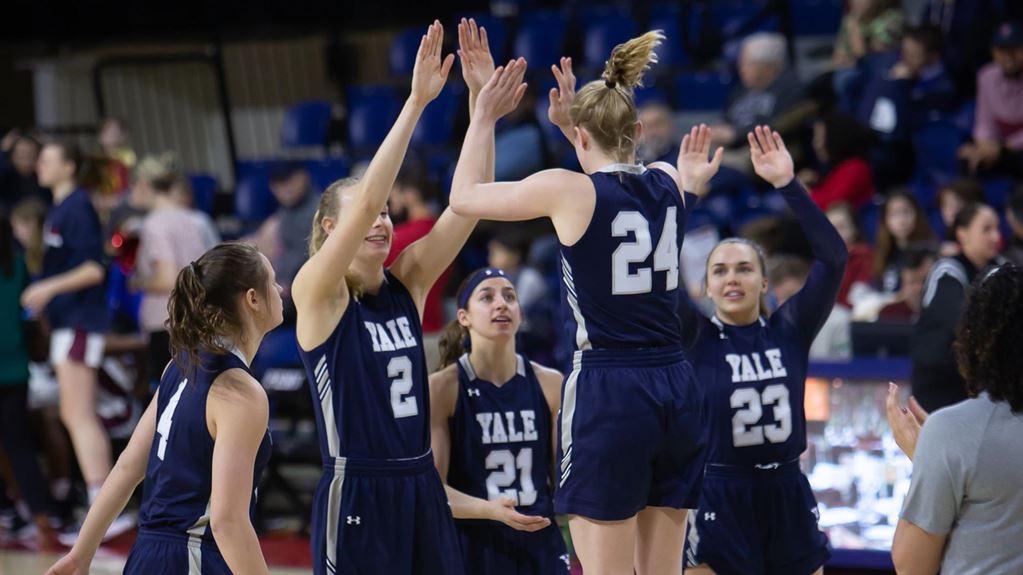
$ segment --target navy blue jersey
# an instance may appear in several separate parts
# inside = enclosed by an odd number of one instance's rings
[[[200,353],[201,364],[186,375],[172,362],[161,379],[158,398],[157,424],[146,472],[139,522],[142,530],[201,539],[205,543],[213,543],[213,536],[208,528],[214,442],[209,432],[206,416],[207,398],[213,383],[221,373],[235,368],[250,372],[239,352],[224,354]],[[255,487],[270,458],[271,440],[267,430],[258,449],[253,472],[253,492],[249,514],[255,514]]]
[[[726,325],[717,318],[706,318],[697,312],[683,292],[680,315],[686,349],[704,393],[708,463],[748,466],[786,462],[798,458],[806,446],[804,395],[810,345],[834,306],[847,258],[847,250],[841,237],[799,184],[794,181],[780,191],[805,232],[816,260],[804,287],[770,316],[745,326]]]
[[[596,194],[594,212],[585,234],[572,246],[561,245],[563,277],[568,314],[568,336],[575,350],[611,348],[648,348],[680,345],[680,333],[674,316],[677,305],[679,280],[679,254],[686,216],[681,194],[675,181],[663,171],[634,165],[614,164],[590,175]]]
[[[448,484],[460,491],[479,498],[493,500],[503,497],[515,498],[519,512],[529,515],[553,516],[550,464],[552,460],[552,425],[550,409],[531,364],[520,355],[516,375],[500,387],[477,377],[467,355],[463,355],[458,361],[459,389],[455,412],[449,422],[451,434],[451,455],[448,473]]]
[[[428,387],[419,313],[411,294],[390,271],[385,271],[385,279],[378,293],[352,297],[334,331],[325,342],[310,351],[299,350],[310,384],[319,430],[321,453],[325,462],[339,457],[370,459],[400,459],[418,457],[430,450]]]
[[[44,240],[45,248],[41,280],[68,272],[90,260],[102,265],[103,253],[103,237],[99,219],[86,191],[79,188],[51,209],[44,226]],[[73,328],[95,333],[105,331],[109,324],[109,316],[103,283],[74,292],[55,296],[47,305],[46,314],[52,328]]]

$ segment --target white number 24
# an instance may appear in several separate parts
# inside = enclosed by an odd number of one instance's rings
[[[666,290],[670,291],[678,288],[680,261],[677,234],[677,208],[673,206],[667,208],[661,235],[657,244],[653,259],[653,269],[646,267],[638,267],[633,274],[630,270],[630,264],[644,263],[652,252],[652,242],[649,223],[641,213],[636,211],[623,211],[618,213],[612,223],[612,237],[628,237],[630,233],[634,236],[634,241],[621,243],[612,255],[612,294],[617,295],[626,295],[648,293],[652,291],[653,284],[652,271],[667,271]]]

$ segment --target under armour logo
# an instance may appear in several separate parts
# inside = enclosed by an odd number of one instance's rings
[[[477,388],[469,388],[467,391],[468,396],[471,397],[479,397],[480,395],[480,390]]]
[[[566,554],[561,555],[560,554],[559,559],[564,562],[567,568],[571,569],[571,562],[570,555],[566,553]]]
[[[359,516],[347,516],[346,520],[347,524],[352,525],[352,524],[357,525],[361,525],[361,517]]]
[[[812,513],[818,522],[820,519],[820,513],[818,508],[817,507],[813,507],[812,509],[811,507],[811,513]]]
[[[714,512],[705,512],[704,515],[704,520],[707,521],[716,521],[716,513]]]
[[[762,470],[771,470],[776,469],[781,465],[775,461],[774,463],[764,464],[756,464],[755,467]]]

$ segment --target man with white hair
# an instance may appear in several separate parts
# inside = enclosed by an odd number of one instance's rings
[[[751,34],[743,40],[737,67],[742,85],[733,91],[725,111],[725,123],[713,127],[712,138],[715,143],[727,146],[745,146],[745,136],[758,124],[770,124],[777,128],[778,119],[797,105],[803,98],[803,87],[794,73],[787,65],[787,41],[781,34],[766,32]]]

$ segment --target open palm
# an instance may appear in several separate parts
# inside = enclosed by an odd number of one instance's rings
[[[560,61],[560,68],[552,64],[551,68],[558,86],[550,90],[549,95],[550,102],[548,112],[548,118],[555,125],[559,127],[566,136],[570,133],[571,126],[570,111],[575,95],[576,78],[572,69],[571,58],[562,57]]]
[[[757,126],[747,135],[750,145],[752,162],[756,174],[777,188],[783,187],[792,181],[794,177],[794,168],[792,158],[779,134],[766,126]]]
[[[475,117],[483,121],[495,122],[503,116],[509,113],[517,107],[526,89],[526,84],[522,82],[527,65],[523,57],[509,62],[507,66],[497,68],[491,78],[481,91],[477,98]]]
[[[471,93],[478,94],[495,71],[495,64],[490,49],[486,28],[477,25],[474,19],[467,20],[463,18],[458,26],[459,49],[458,53],[461,64],[463,78]]]
[[[708,126],[703,124],[692,127],[689,134],[685,135],[681,143],[677,163],[677,168],[685,191],[701,194],[706,190],[706,184],[719,170],[723,155],[723,149],[719,147],[713,157],[709,159],[711,131]]]
[[[411,89],[412,98],[421,104],[425,105],[437,97],[446,82],[449,73],[454,61],[454,54],[449,54],[442,62],[441,51],[443,43],[443,27],[440,22],[435,20],[421,40],[414,67]]]

